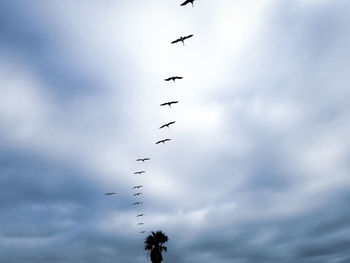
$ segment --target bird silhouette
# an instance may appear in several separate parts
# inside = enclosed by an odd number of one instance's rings
[[[142,234],[146,232],[147,231],[141,231],[140,234]]]
[[[142,202],[136,202],[131,205],[138,205],[144,203]]]
[[[144,186],[141,185],[136,186],[132,187],[132,189],[138,189]]]
[[[141,226],[145,224],[143,223],[139,223],[136,225],[140,225]]]
[[[136,161],[140,161],[144,162],[150,160],[150,158],[139,158],[141,159],[137,159]]]
[[[170,128],[168,127],[176,122],[174,121],[167,123],[161,126],[159,129],[161,129],[165,127]]]
[[[193,2],[196,0],[187,0],[180,5],[183,6],[184,6],[188,4],[189,3],[191,3],[193,8],[193,5],[194,7]]]
[[[142,174],[147,172],[145,171],[136,171],[138,172],[134,172],[134,174]]]
[[[143,193],[136,193],[132,196],[138,196],[142,194]]]
[[[141,214],[137,215],[137,217],[141,217],[145,215],[144,214]]]
[[[182,37],[182,36],[179,38],[171,42],[171,44],[173,44],[181,41],[183,44],[184,46],[185,44],[184,45],[184,40],[185,40],[189,38],[193,37],[192,33],[191,35],[186,36]]]
[[[105,196],[110,196],[116,194],[115,192],[108,192],[110,193],[105,193]]]
[[[156,144],[160,144],[161,143],[165,144],[166,141],[170,141],[172,139],[165,139],[161,140],[155,143]]]
[[[176,79],[183,79],[183,77],[177,76],[173,76],[165,79],[163,80],[167,81],[174,80],[172,81],[176,82]]]
[[[166,106],[167,104],[170,108],[172,104],[176,104],[180,101],[168,101],[170,102],[166,102],[159,105],[162,106]]]

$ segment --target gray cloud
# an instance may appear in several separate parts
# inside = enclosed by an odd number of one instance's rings
[[[154,1],[149,4],[120,1],[113,4],[108,1],[79,3],[61,1],[21,3],[14,1],[3,1],[0,5],[0,55],[6,67],[0,70],[0,131],[1,136],[0,169],[0,204],[2,209],[0,235],[1,261],[12,262],[142,262],[146,260],[136,222],[131,186],[138,182],[145,185],[142,210],[147,214],[145,221],[147,230],[162,229],[169,235],[169,251],[165,256],[166,262],[307,262],[347,262],[350,258],[348,250],[350,225],[348,209],[349,153],[347,139],[349,124],[348,86],[349,6],[339,1],[308,2],[294,1],[287,3],[266,0],[258,5],[246,1],[235,4],[228,0],[214,6],[200,0],[194,9],[176,9],[171,5]],[[164,47],[174,35],[183,31],[194,31],[196,38],[182,49]],[[184,82],[165,87],[160,81],[170,70],[185,74]],[[168,111],[159,110],[159,102],[170,97],[180,98],[180,106]],[[176,125],[166,132],[156,130],[164,120],[176,119]],[[165,136],[171,136],[174,140],[167,145],[155,146],[154,141]],[[153,159],[149,164],[137,164],[133,160],[147,154]],[[144,177],[132,177],[136,169],[147,169]],[[115,198],[104,198],[105,191],[117,191]],[[208,15],[205,21],[198,13]]]

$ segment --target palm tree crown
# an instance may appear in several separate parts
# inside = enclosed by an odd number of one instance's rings
[[[150,232],[152,233],[146,237],[144,244],[145,244],[145,248],[143,249],[150,251],[150,256],[152,263],[159,263],[163,260],[162,253],[163,251],[167,252],[167,247],[163,245],[168,241],[168,236],[166,235],[161,231],[157,231],[155,232]]]

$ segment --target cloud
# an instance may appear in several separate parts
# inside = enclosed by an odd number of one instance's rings
[[[124,262],[143,262],[147,256],[142,250],[142,238],[138,233],[136,212],[145,212],[145,230],[163,229],[169,236],[169,252],[165,255],[168,262],[301,262],[346,262],[350,257],[347,251],[349,228],[348,219],[349,155],[347,137],[349,126],[347,59],[349,12],[347,6],[339,1],[293,1],[286,3],[275,1],[240,1],[236,3],[226,0],[214,5],[200,0],[193,9],[158,1],[146,3],[126,1],[105,2],[36,1],[24,4],[14,1],[1,2],[0,45],[1,66],[0,73],[0,146],[2,227],[0,233],[1,261],[12,262],[30,261],[35,262],[109,262],[117,259]],[[131,187],[136,184],[144,185],[143,205],[137,208],[130,206],[135,200]],[[173,38],[190,33],[195,34],[185,47],[170,45]],[[171,109],[159,108],[160,103],[173,97],[181,102]],[[163,83],[163,79],[173,74],[183,75],[184,79],[175,84]],[[162,123],[176,119],[176,125],[165,131],[157,129]],[[155,141],[166,136],[173,140],[165,145],[154,145]],[[151,156],[151,162],[139,164],[134,159]],[[148,173],[139,177],[132,175],[137,169],[145,169]],[[116,190],[117,196],[105,198],[103,193]]]

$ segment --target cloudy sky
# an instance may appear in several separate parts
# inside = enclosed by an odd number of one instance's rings
[[[145,0],[29,0],[1,0],[0,8],[0,262],[13,263],[29,262],[42,263],[107,263],[112,262],[139,263],[148,261],[140,231],[162,230],[170,237],[165,262],[200,263],[236,263],[268,262],[343,263],[350,262],[350,147],[349,142],[350,114],[350,2],[345,0],[196,0],[194,8],[178,6],[183,1]],[[195,34],[184,46],[169,44],[178,36]],[[143,184],[142,197],[135,199],[132,185]],[[174,84],[162,80],[174,74],[185,78]],[[170,108],[159,107],[159,103],[179,99],[178,104]],[[159,126],[170,121],[177,121],[170,129],[158,130]],[[137,213],[146,213],[143,227],[138,226]],[[166,145],[155,145],[156,140],[172,138]],[[141,157],[151,157],[151,162],[139,163],[134,161]],[[130,205],[139,199],[145,203],[137,207]],[[145,175],[133,175],[136,170],[147,170]],[[116,192],[115,196],[105,197],[104,192]]]

